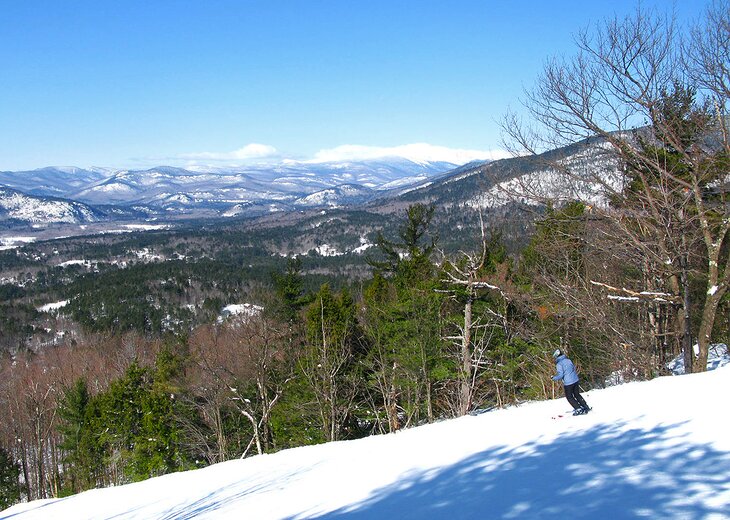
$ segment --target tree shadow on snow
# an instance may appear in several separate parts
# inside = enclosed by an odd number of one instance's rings
[[[271,487],[271,482],[265,482],[251,486],[241,488],[241,482],[237,482],[216,490],[191,502],[178,505],[168,510],[164,515],[157,517],[157,520],[191,520],[199,516],[216,512],[247,496],[264,490]],[[291,477],[296,476],[297,472],[293,472],[288,475],[281,477],[286,480]],[[229,518],[221,513],[221,518]]]
[[[647,431],[637,429],[625,430],[625,425],[618,424],[562,436],[548,444],[532,444],[518,448],[498,448],[486,450],[451,466],[409,475],[396,484],[377,490],[365,501],[315,517],[321,520],[344,519],[350,520],[415,519],[564,519],[585,518],[614,520],[636,518],[728,518],[728,484],[730,480],[730,453],[717,451],[708,446],[684,444],[672,430],[680,425],[665,425]]]

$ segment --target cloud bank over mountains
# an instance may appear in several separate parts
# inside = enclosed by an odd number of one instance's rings
[[[201,160],[225,162],[247,161],[249,160],[267,158],[278,156],[278,152],[276,148],[272,146],[258,143],[250,143],[234,151],[228,152],[203,152],[178,155],[178,159],[183,159],[195,162]]]
[[[504,150],[476,150],[452,148],[424,143],[415,143],[390,147],[371,146],[347,144],[328,149],[319,150],[311,157],[292,157],[281,152],[274,146],[258,143],[250,143],[236,150],[227,152],[200,152],[183,154],[168,159],[186,167],[212,165],[219,167],[229,166],[234,167],[252,163],[303,163],[316,164],[321,163],[376,160],[387,157],[401,157],[417,163],[436,162],[443,162],[459,165],[478,160],[496,160],[509,157],[509,153]]]
[[[500,150],[479,150],[457,149],[423,143],[415,143],[392,147],[380,147],[356,145],[342,145],[335,148],[322,150],[316,153],[314,157],[310,162],[334,162],[368,160],[386,157],[402,157],[415,162],[446,162],[459,165],[478,160],[492,160],[507,157],[507,152]]]

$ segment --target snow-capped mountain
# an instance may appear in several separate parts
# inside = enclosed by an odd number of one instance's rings
[[[476,194],[467,204],[474,207],[495,207],[502,206],[516,200],[524,204],[535,205],[545,200],[559,201],[580,200],[589,202],[594,205],[604,205],[607,200],[607,191],[621,191],[624,180],[620,161],[610,144],[604,141],[595,140],[578,147],[549,165],[537,163],[535,168],[531,171],[495,184],[483,192]],[[578,181],[556,169],[564,168],[578,175],[587,182]]]
[[[358,186],[375,191],[389,188],[391,183],[407,181],[411,183],[453,169],[455,165],[448,163],[418,163],[400,158],[386,160],[340,163],[309,163],[288,161],[274,167],[266,166],[256,166],[243,169],[211,171],[192,171],[179,168],[159,167],[147,170],[126,170],[116,172],[111,176],[77,191],[70,191],[66,196],[89,203],[144,204],[158,205],[171,202],[176,197],[185,197],[184,204],[227,202],[234,204],[276,201],[293,203],[315,193],[345,185]],[[347,190],[342,189],[341,194],[346,198]]]
[[[606,143],[599,139],[590,139],[567,147],[549,151],[541,155],[509,158],[488,162],[478,162],[467,164],[440,175],[433,176],[420,182],[394,189],[388,196],[408,203],[419,202],[434,204],[439,207],[467,207],[497,209],[515,202],[533,205],[547,199],[569,200],[576,197],[597,204],[605,202],[607,185],[619,189],[622,178],[618,160]],[[573,171],[581,173],[588,182],[578,182],[556,172],[556,165],[569,167]],[[390,202],[385,198],[378,203],[386,205]],[[602,179],[601,183],[593,182],[598,176]]]
[[[229,215],[320,206],[338,206],[365,201],[395,187],[409,186],[457,167],[452,163],[415,161],[399,157],[392,157],[363,161],[337,162],[300,162],[288,160],[274,166],[262,165],[233,169],[191,170],[166,166],[143,170],[116,170],[65,168],[46,168],[29,172],[0,172],[0,183],[32,195],[55,196],[94,205],[143,206],[151,212],[174,213],[186,213],[203,208],[221,215]]]
[[[599,139],[593,139],[531,157],[519,157],[494,161],[477,161],[460,166],[443,162],[431,162],[395,157],[343,162],[284,161],[276,165],[257,165],[233,169],[158,167],[145,170],[91,170],[48,168],[32,172],[2,173],[0,179],[13,188],[30,190],[31,178],[43,182],[44,190],[51,190],[66,198],[95,206],[110,220],[199,216],[253,216],[304,209],[344,207],[366,203],[377,213],[379,207],[400,207],[405,203],[423,202],[443,208],[474,207],[497,209],[516,200],[530,204],[542,197],[573,196],[578,188],[592,192],[580,194],[583,199],[601,201],[601,186],[565,185],[566,177],[554,172],[555,164],[579,165],[588,173],[616,174],[612,182],[621,182],[616,161]]]
[[[30,171],[0,172],[0,185],[5,185],[16,189],[30,195],[63,197],[67,199],[72,192],[100,181],[111,174],[112,170],[101,168],[93,168],[85,169],[74,167],[48,167]]]
[[[331,188],[328,188],[297,199],[293,202],[297,206],[319,207],[323,206],[334,207],[340,206],[344,200],[350,203],[362,202],[373,197],[374,191],[363,186],[359,185],[342,185]]]
[[[105,218],[104,214],[99,210],[83,203],[49,197],[44,197],[29,195],[13,189],[0,186],[0,221],[7,220],[32,224],[64,223],[69,224],[80,224],[96,222]]]

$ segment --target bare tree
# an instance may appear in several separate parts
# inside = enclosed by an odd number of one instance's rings
[[[724,1],[714,4],[691,45],[683,45],[685,36],[671,19],[639,10],[632,17],[611,20],[577,36],[578,53],[573,57],[548,61],[534,89],[526,93],[524,104],[531,121],[528,125],[513,113],[504,118],[503,127],[511,147],[524,153],[538,154],[547,149],[581,142],[589,160],[553,160],[550,173],[563,179],[573,199],[582,200],[590,209],[593,219],[602,221],[602,241],[624,251],[626,261],[647,260],[654,271],[651,277],[660,287],[635,287],[634,292],[666,292],[681,310],[679,330],[688,365],[692,360],[691,313],[693,309],[690,286],[693,275],[706,278],[706,293],[698,303],[700,319],[697,333],[699,348],[696,370],[705,370],[709,345],[719,303],[727,290],[730,268],[727,256],[727,239],[730,222],[727,199],[727,73],[727,31],[728,3]],[[605,168],[594,167],[603,158]]]
[[[226,428],[225,421],[226,411],[230,404],[229,382],[226,371],[231,367],[229,359],[233,353],[220,342],[219,330],[213,325],[198,327],[193,333],[190,340],[190,348],[191,366],[188,372],[189,391],[182,396],[183,402],[195,412],[194,417],[183,417],[180,426],[184,434],[186,448],[192,452],[202,454],[209,463],[221,462],[230,459],[232,449],[230,435]]]
[[[321,422],[323,432],[328,442],[340,439],[343,426],[354,405],[355,387],[347,377],[347,370],[353,359],[351,331],[354,326],[353,316],[342,316],[337,310],[331,311],[334,299],[326,288],[322,290],[310,309],[309,317],[310,330],[305,351],[299,359],[299,366],[314,394]]]
[[[459,388],[457,394],[456,415],[461,416],[467,414],[472,408],[480,368],[484,369],[486,353],[490,346],[490,337],[495,325],[493,318],[497,318],[497,326],[501,326],[506,321],[504,316],[489,310],[491,316],[474,316],[473,306],[480,293],[490,291],[506,298],[502,288],[486,278],[485,268],[490,260],[490,248],[481,212],[480,211],[481,250],[477,253],[460,252],[459,257],[453,261],[446,260],[442,252],[441,268],[444,276],[443,284],[453,287],[444,291],[450,294],[452,298],[463,305],[463,322],[458,324],[458,334],[444,338],[458,345],[458,357]],[[503,276],[501,282],[506,283],[506,277]]]
[[[3,375],[2,393],[0,399],[6,411],[3,430],[4,442],[20,460],[21,464],[23,486],[27,500],[57,496],[59,486],[57,438],[55,434],[56,416],[56,398],[58,390],[51,367],[30,356],[19,355],[14,365],[6,368]]]
[[[253,440],[259,454],[272,447],[271,417],[273,409],[282,396],[288,383],[293,378],[294,360],[293,353],[286,351],[286,329],[283,325],[258,313],[252,316],[243,316],[231,321],[224,331],[222,340],[233,347],[243,363],[244,371],[241,375],[253,384],[253,396],[245,395],[240,389],[230,386],[233,401],[238,409],[250,422],[253,430]],[[242,455],[245,456],[251,446],[251,442]]]
[[[231,456],[230,435],[224,426],[225,409],[231,406],[251,424],[251,440],[242,451],[241,456],[246,456],[252,446],[260,454],[272,448],[271,415],[293,374],[293,354],[286,351],[285,327],[260,313],[250,315],[242,315],[231,318],[219,326],[202,327],[197,330],[191,341],[192,357],[196,366],[195,374],[191,374],[193,390],[192,401],[215,441],[211,443],[206,433],[195,422],[187,422],[183,426],[200,448],[207,452],[211,462],[225,460]]]

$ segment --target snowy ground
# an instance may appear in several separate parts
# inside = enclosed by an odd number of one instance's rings
[[[730,437],[727,433],[727,397],[730,392],[730,365],[706,373],[667,377],[585,393],[585,397],[594,410],[586,416],[551,418],[569,408],[564,399],[533,403],[411,429],[395,434],[301,448],[220,464],[199,470],[174,474],[126,486],[86,492],[70,498],[20,504],[0,514],[1,519],[25,520],[36,519],[259,519],[505,519],[646,518],[713,519],[730,518]]]

